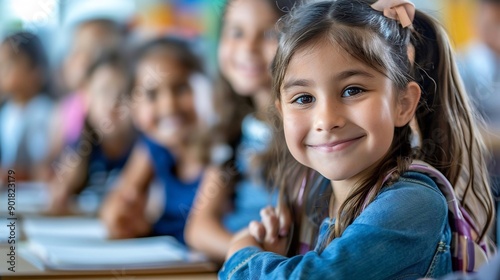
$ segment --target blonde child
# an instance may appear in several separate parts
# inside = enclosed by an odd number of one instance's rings
[[[455,66],[454,59],[446,34],[434,19],[415,9],[412,3],[403,0],[395,1],[338,0],[313,2],[299,7],[283,22],[283,33],[273,66],[274,92],[283,130],[277,132],[285,138],[287,148],[282,153],[290,153],[296,161],[283,162],[281,174],[294,177],[279,182],[305,180],[303,192],[284,188],[285,198],[293,201],[295,194],[301,203],[323,210],[321,201],[327,198],[327,215],[320,226],[314,250],[298,254],[286,249],[296,241],[288,239],[302,230],[292,220],[298,215],[285,207],[267,208],[262,211],[262,222],[255,222],[233,239],[225,264],[219,275],[220,279],[410,279],[443,276],[452,270],[450,247],[451,237],[447,202],[434,181],[424,173],[408,170],[410,163],[417,158],[435,167],[452,183],[463,207],[467,209],[480,229],[478,240],[482,240],[493,219],[493,208],[483,154],[485,147]],[[412,150],[410,120],[417,119],[422,145]],[[311,188],[318,180],[327,183],[316,185],[318,192]],[[290,173],[297,166],[298,172]]]

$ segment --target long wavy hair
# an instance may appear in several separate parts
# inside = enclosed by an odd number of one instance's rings
[[[375,1],[351,0],[317,1],[300,6],[284,18],[280,24],[281,36],[277,53],[272,67],[273,89],[276,100],[280,101],[280,90],[289,64],[295,53],[324,37],[330,38],[356,59],[384,74],[390,79],[398,92],[402,92],[410,81],[416,81],[420,86],[422,91],[415,117],[419,127],[420,145],[414,148],[411,144],[412,130],[409,125],[394,128],[394,137],[390,149],[378,165],[371,170],[371,174],[356,183],[336,215],[336,223],[325,246],[333,239],[341,236],[346,228],[360,215],[366,202],[371,203],[382,189],[384,177],[393,167],[397,170],[389,180],[388,185],[399,178],[408,168],[413,159],[422,160],[432,165],[445,175],[453,185],[463,207],[469,212],[480,231],[478,240],[482,239],[492,222],[494,214],[492,199],[485,160],[486,150],[480,131],[481,120],[477,119],[456,68],[454,56],[446,33],[436,20],[417,10],[412,26],[404,28],[396,21],[369,7]],[[283,123],[276,114],[274,142],[272,147],[279,155],[273,170],[268,173],[280,187],[282,199],[292,205],[292,209],[303,209],[307,201],[297,207],[297,197],[315,197],[308,194],[320,175],[313,170],[298,163],[291,155],[284,143]],[[297,189],[301,186],[296,182],[305,182],[305,193]],[[408,49],[414,47],[415,55],[410,58]],[[331,217],[334,210],[328,209]],[[298,211],[292,211],[296,216]]]

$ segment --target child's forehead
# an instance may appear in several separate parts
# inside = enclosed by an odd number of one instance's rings
[[[346,52],[345,48],[336,41],[326,36],[312,40],[301,46],[299,46],[292,56],[290,60],[290,64],[294,63],[302,63],[299,61],[308,60],[326,54],[334,55],[338,59],[344,61],[359,61],[347,51]]]
[[[286,65],[288,73],[291,65],[296,64],[300,69],[300,64],[315,57],[319,56],[318,63],[325,63],[322,57],[327,57],[335,56],[334,61],[330,67],[333,68],[343,67],[342,65],[356,65],[370,68],[378,72],[386,73],[388,69],[386,67],[388,62],[392,60],[395,54],[391,54],[390,49],[382,39],[371,31],[364,28],[359,28],[340,25],[336,25],[335,29],[329,30],[310,38],[306,41],[300,43],[296,43],[294,47],[288,49],[281,47],[289,54],[284,54],[285,56],[290,55],[289,63]],[[292,41],[284,43],[286,44]]]
[[[226,9],[223,20],[223,24],[225,25],[229,23],[250,21],[263,22],[270,22],[274,24],[277,20],[279,16],[275,11],[271,5],[268,0],[234,0],[228,2]]]
[[[136,76],[140,81],[147,81],[154,80],[158,84],[166,82],[173,82],[177,80],[182,80],[191,75],[194,70],[189,68],[187,65],[183,64],[181,60],[171,55],[159,54],[145,56],[138,65]]]
[[[147,54],[141,58],[138,65],[139,67],[138,71],[144,71],[144,68],[152,67],[161,68],[167,68],[173,70],[180,70],[178,71],[184,70],[188,68],[182,61],[174,52],[167,50],[157,50]]]

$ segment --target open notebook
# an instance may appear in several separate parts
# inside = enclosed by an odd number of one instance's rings
[[[99,219],[86,217],[31,217],[22,219],[21,227],[26,239],[20,246],[20,255],[40,269],[65,270],[93,270],[159,268],[180,267],[187,267],[207,262],[205,256],[199,253],[191,251],[185,246],[172,237],[166,236],[117,240],[107,240],[108,235],[105,227]]]
[[[207,262],[206,257],[202,254],[190,251],[183,245],[176,241],[173,237],[167,236],[162,236],[158,237],[152,237],[120,240],[78,239],[63,239],[59,240],[42,238],[37,238],[29,240],[21,244],[20,251],[20,255],[37,267],[41,269],[66,270],[99,270],[122,269],[162,268],[173,267],[183,267]]]
[[[38,217],[26,217],[21,220],[21,228],[27,240],[39,238],[60,240],[63,239],[79,239],[104,240],[109,236],[103,223],[98,218],[84,217]]]

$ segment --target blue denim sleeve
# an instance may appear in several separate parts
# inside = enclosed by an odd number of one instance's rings
[[[228,259],[219,273],[219,279],[384,279],[416,279],[426,275],[447,226],[447,208],[446,201],[431,179],[423,181],[399,181],[381,193],[344,232],[342,236],[333,240],[321,253],[311,251],[305,254],[289,258],[269,252],[264,252],[256,247],[248,247],[241,250]],[[451,269],[451,263],[447,269]]]

